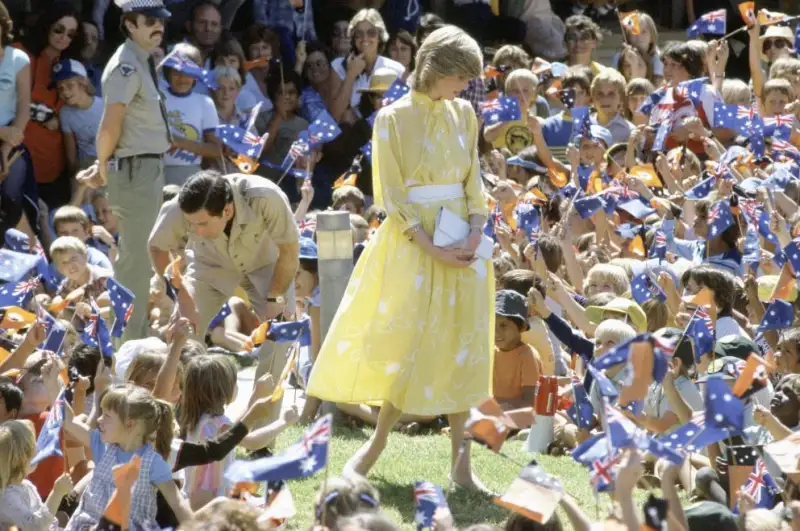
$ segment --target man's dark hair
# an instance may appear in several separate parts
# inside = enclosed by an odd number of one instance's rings
[[[677,42],[673,45],[669,46],[662,52],[662,59],[669,58],[676,62],[680,63],[688,73],[690,78],[696,78],[702,76],[704,69],[703,57],[699,50],[687,42]]]
[[[188,181],[184,184],[178,196],[178,203],[181,211],[187,214],[192,214],[205,209],[211,216],[220,217],[226,205],[233,202],[233,192],[230,184],[220,172],[213,170],[203,170],[190,177]]]
[[[87,395],[94,391],[94,377],[97,371],[98,364],[101,362],[102,357],[98,347],[94,347],[84,344],[79,344],[72,352],[69,359],[69,367],[74,368],[78,375],[89,378],[90,384],[87,390]]]
[[[13,383],[8,381],[0,382],[0,395],[4,402],[6,410],[10,412],[15,410],[18,414],[22,404],[23,398],[23,391]]]
[[[547,270],[552,273],[557,273],[562,264],[563,256],[561,246],[556,238],[549,234],[541,234],[539,240],[539,250],[545,263]]]
[[[714,303],[717,307],[719,316],[730,316],[732,312],[735,290],[735,286],[734,277],[729,273],[707,265],[701,265],[692,267],[685,271],[681,279],[681,283],[684,289],[692,278],[700,288],[706,287],[713,292]]]

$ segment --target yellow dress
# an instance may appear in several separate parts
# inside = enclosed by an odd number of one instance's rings
[[[373,185],[376,200],[389,214],[360,257],[311,373],[307,393],[326,401],[379,405],[385,401],[409,414],[434,415],[465,411],[489,396],[494,337],[494,281],[491,262],[486,260],[486,273],[480,276],[473,268],[452,268],[432,258],[403,234],[406,229],[419,224],[428,235],[433,235],[437,213],[443,205],[466,220],[470,214],[489,215],[481,185],[477,146],[478,124],[474,111],[465,100],[435,101],[415,90],[378,114],[373,131]],[[407,192],[413,186],[462,184],[464,197],[420,204],[408,202]]]

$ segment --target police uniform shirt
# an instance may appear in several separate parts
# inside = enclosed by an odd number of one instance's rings
[[[233,174],[225,177],[232,185],[235,210],[229,237],[224,231],[215,239],[202,238],[190,233],[189,224],[179,208],[177,197],[164,204],[149,239],[149,246],[162,250],[175,250],[182,246],[186,234],[190,234],[186,243],[186,252],[188,267],[186,276],[208,284],[218,291],[227,294],[232,294],[243,278],[247,278],[257,292],[266,297],[272,278],[272,273],[279,254],[278,245],[298,243],[299,234],[290,205],[285,195],[275,183],[257,176]]]
[[[149,59],[151,55],[132,40],[128,38],[116,51],[107,64],[102,76],[102,89],[105,105],[120,103],[127,105],[126,112],[123,120],[120,138],[114,155],[120,158],[146,154],[162,154],[170,148],[167,126],[160,105],[160,93],[150,72]]]

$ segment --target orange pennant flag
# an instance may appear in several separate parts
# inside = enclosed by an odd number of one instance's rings
[[[254,60],[249,61],[245,61],[244,66],[244,71],[249,71],[253,69],[258,68],[266,67],[269,63],[269,59],[265,57],[261,57]]]
[[[634,401],[642,400],[646,397],[648,389],[653,380],[653,377],[654,353],[652,345],[649,341],[641,341],[631,345],[630,363],[633,369],[633,377],[630,385],[622,387],[619,398],[620,405],[624,406]]]
[[[1,319],[0,317],[0,329],[7,329],[18,330],[26,327],[34,323],[36,319],[35,315],[19,307],[13,306],[2,308],[3,314]]]
[[[494,452],[499,452],[511,430],[522,429],[530,426],[535,420],[535,413],[531,407],[505,412],[494,398],[488,398],[479,407],[470,409],[470,417],[466,424],[466,431],[480,442],[486,445]]]
[[[65,298],[58,300],[58,299],[48,307],[48,311],[55,316],[56,316],[70,305],[80,301],[85,296],[85,292],[84,288],[78,288],[68,294]]]
[[[631,35],[637,35],[641,34],[641,19],[640,14],[637,10],[632,12],[620,12],[619,15],[622,27],[630,32]]]
[[[792,288],[795,281],[795,276],[792,270],[792,267],[788,261],[784,265],[774,288],[769,298],[768,302],[772,302],[776,299],[791,301]]]
[[[334,182],[333,186],[334,190],[343,186],[356,186],[358,174],[354,172],[345,172]]]
[[[747,26],[752,26],[755,22],[756,19],[755,14],[755,2],[749,1],[739,4],[738,8],[742,19]]]
[[[688,300],[689,303],[698,306],[703,306],[707,308],[713,322],[716,323],[717,313],[717,308],[714,302],[713,292],[708,288],[702,288],[695,296]]]
[[[635,256],[644,257],[646,253],[645,254],[644,244],[641,235],[637,234],[633,239],[629,241],[628,246],[628,251]]]
[[[563,188],[567,184],[569,179],[567,174],[564,172],[558,171],[552,168],[548,168],[547,175],[552,185],[558,188]]]
[[[778,12],[773,12],[763,8],[758,10],[758,19],[760,24],[764,25],[769,24],[775,24],[784,20],[788,18],[786,14]]]
[[[256,329],[252,331],[246,344],[244,345],[243,350],[250,353],[256,347],[262,344],[266,341],[266,337],[270,327],[270,321],[265,321],[259,325]]]
[[[530,464],[522,469],[502,496],[494,498],[495,504],[520,514],[536,522],[543,524],[549,521],[564,495],[563,487],[558,479],[548,474],[537,464]]]
[[[258,162],[244,155],[238,154],[230,159],[233,164],[238,168],[240,172],[248,175],[253,174],[257,170],[259,166]]]
[[[742,397],[747,393],[751,394],[767,386],[768,377],[767,362],[758,355],[751,353],[747,359],[733,387],[733,394],[738,397]]]
[[[116,487],[109,502],[102,516],[110,522],[123,528],[129,527],[125,523],[130,518],[130,501],[126,504],[121,503],[119,499],[119,488],[132,488],[134,483],[138,477],[141,467],[141,459],[139,455],[135,455],[128,463],[114,466],[112,471],[114,483]]]
[[[645,164],[632,167],[629,171],[629,175],[643,181],[645,185],[651,188],[662,188],[663,184],[658,176],[653,164]]]
[[[269,402],[275,403],[282,399],[284,395],[285,389],[284,385],[288,380],[296,364],[297,354],[300,348],[292,348],[292,352],[284,367],[279,379],[276,383],[275,389],[269,398]]]

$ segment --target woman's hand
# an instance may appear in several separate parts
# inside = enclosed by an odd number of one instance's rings
[[[470,266],[473,262],[475,258],[473,252],[458,248],[453,247],[443,248],[436,247],[433,253],[433,257],[443,263],[451,267],[458,268],[465,268]]]
[[[366,61],[363,54],[358,54],[358,55],[351,53],[347,59],[347,76],[354,79],[363,73],[366,69]]]
[[[15,147],[23,142],[24,135],[24,131],[21,129],[12,125],[4,128],[0,128],[0,138],[3,142],[8,143],[11,147]]]

